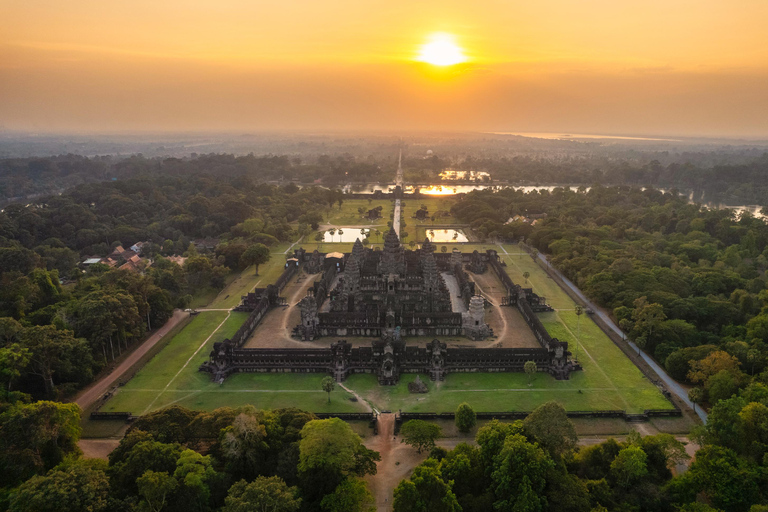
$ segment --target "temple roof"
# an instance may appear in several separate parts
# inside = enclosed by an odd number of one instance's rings
[[[358,237],[354,244],[352,249],[351,254],[355,259],[362,260],[365,254],[365,249],[362,243]]]
[[[386,234],[384,246],[387,247],[397,248],[401,244],[398,236],[394,229],[391,226],[389,232]]]

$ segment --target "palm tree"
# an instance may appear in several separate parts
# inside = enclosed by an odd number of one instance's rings
[[[578,352],[580,336],[580,318],[584,311],[584,308],[580,305],[575,305],[575,312],[577,316],[577,323],[576,352],[574,355],[576,360],[578,361]]]
[[[318,249],[320,252],[322,247],[322,243],[324,240],[325,233],[324,231],[320,231],[315,235],[314,239],[318,242]]]
[[[528,386],[530,387],[532,384],[532,380],[533,376],[537,371],[537,366],[535,361],[527,361],[524,365],[524,370],[528,377]]]
[[[335,235],[336,231],[336,229],[332,228],[328,230],[329,235],[330,233],[331,238],[331,242],[333,242],[333,236]]]
[[[523,275],[526,285],[528,284],[528,279],[530,276],[530,272],[526,271],[523,274]]]
[[[342,239],[342,236],[344,232],[343,231],[340,227],[338,230],[338,233],[340,238],[339,242],[341,243]]]
[[[688,397],[693,404],[694,413],[696,405],[702,402],[704,393],[701,388],[696,387],[689,390]]]
[[[381,231],[378,229],[377,228],[374,232],[374,235],[375,233],[377,243],[379,242],[379,238],[381,234]]]

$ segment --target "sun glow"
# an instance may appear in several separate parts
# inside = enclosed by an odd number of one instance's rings
[[[456,44],[452,35],[443,33],[437,33],[430,36],[428,42],[421,47],[416,60],[438,66],[449,66],[466,62],[468,59],[461,48]]]

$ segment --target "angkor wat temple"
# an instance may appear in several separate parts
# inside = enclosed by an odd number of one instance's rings
[[[367,336],[380,337],[388,330],[399,329],[402,336],[416,336],[463,335],[479,341],[492,334],[484,319],[484,298],[474,295],[474,285],[463,270],[460,263],[452,268],[439,268],[435,255],[435,247],[427,238],[418,251],[405,251],[393,229],[387,233],[382,252],[366,249],[358,238],[347,258],[336,265],[327,265],[322,279],[299,304],[301,311],[301,322],[294,331],[294,335],[304,340],[311,340],[323,336]],[[456,280],[461,296],[455,308],[452,304],[452,299],[441,270],[448,271]],[[340,278],[335,286],[329,291],[338,274]],[[317,259],[318,255],[313,255],[311,259]],[[310,264],[309,269],[318,267]]]
[[[569,358],[568,344],[550,336],[535,313],[552,310],[538,295],[513,283],[503,268],[496,251],[462,253],[455,248],[451,253],[435,253],[433,244],[426,240],[418,251],[404,250],[393,230],[389,231],[382,251],[366,249],[358,239],[350,253],[308,254],[300,248],[286,264],[286,270],[272,288],[245,296],[241,308],[251,311],[251,317],[231,340],[215,343],[207,362],[199,370],[210,372],[218,383],[233,372],[314,372],[331,374],[340,382],[353,373],[376,373],[380,385],[396,384],[401,373],[426,373],[433,380],[441,380],[451,372],[522,372],[526,361],[535,361],[539,372],[547,372],[559,379],[568,379],[570,372],[579,368]],[[539,343],[540,348],[451,348],[434,338],[426,347],[408,346],[403,338],[417,336],[462,335],[474,340],[481,340],[493,334],[484,320],[485,300],[475,293],[474,284],[464,270],[464,266],[477,274],[492,269],[507,290],[500,306],[517,308]],[[301,323],[292,330],[294,337],[308,341],[308,347],[299,349],[241,348],[270,308],[285,302],[277,295],[301,266],[310,274],[323,273],[300,304]],[[323,348],[310,348],[312,340],[325,336],[366,336],[374,338],[370,346],[353,347],[343,339]],[[452,280],[451,292],[445,278]]]

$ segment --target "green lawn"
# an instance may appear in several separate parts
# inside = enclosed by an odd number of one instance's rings
[[[523,272],[530,271],[529,285],[559,311],[540,315],[541,320],[552,336],[567,342],[584,367],[583,371],[573,373],[569,381],[558,381],[546,374],[535,374],[529,387],[527,375],[514,373],[481,373],[449,374],[444,382],[430,382],[426,376],[420,376],[430,389],[430,393],[411,395],[406,384],[416,377],[411,374],[403,375],[398,386],[381,387],[373,375],[352,375],[345,384],[380,409],[432,412],[451,412],[461,403],[466,401],[479,411],[530,411],[548,400],[557,400],[568,410],[622,410],[640,412],[645,409],[670,409],[671,405],[587,315],[583,315],[579,321],[573,310],[573,301],[526,254],[519,258],[517,246],[504,246],[509,255],[499,251],[507,265],[506,270],[515,282],[524,284]],[[211,410],[218,407],[251,404],[260,408],[268,408],[293,406],[316,412],[344,412],[365,411],[365,405],[349,401],[350,394],[338,387],[333,393],[330,406],[320,388],[321,374],[244,373],[231,376],[221,385],[212,383],[209,374],[197,372],[199,365],[207,359],[213,343],[232,336],[247,317],[247,313],[228,313],[224,311],[209,311],[200,313],[182,330],[103,407],[102,411],[129,411],[137,415],[175,403],[195,409]],[[282,272],[284,259],[273,254],[273,260],[260,268],[260,276],[253,275],[253,268],[247,270],[227,287],[209,307],[227,308],[237,304],[240,296],[260,282],[264,285],[273,282]],[[350,251],[351,244],[323,243],[322,251]],[[462,251],[499,247],[489,244],[460,244]],[[309,251],[313,244],[301,244]]]
[[[224,288],[208,305],[203,307],[218,309],[228,309],[236,306],[241,302],[241,297],[252,291],[258,286],[264,288],[268,285],[275,282],[285,269],[285,255],[277,253],[272,253],[270,261],[259,266],[259,274],[256,275],[254,266],[250,266],[237,275],[237,277]]]
[[[316,374],[237,374],[230,377],[221,385],[213,383],[209,374],[198,371],[199,365],[207,359],[213,343],[232,336],[247,318],[248,313],[232,312],[228,319],[226,311],[209,311],[200,313],[180,332],[110,400],[100,410],[104,412],[119,411],[128,411],[134,414],[143,414],[172,404],[176,404],[195,409],[212,410],[219,407],[251,404],[259,408],[298,407],[315,412],[353,412],[366,410],[362,404],[349,401],[350,394],[338,387],[331,395],[331,404],[327,405],[327,396],[321,389],[320,383],[324,375]],[[200,348],[207,338],[207,343]]]
[[[376,225],[386,225],[392,215],[393,205],[393,201],[388,199],[382,200],[373,200],[369,202],[367,199],[344,199],[340,209],[336,203],[331,209],[326,208],[322,214],[326,222],[335,226]],[[382,205],[382,210],[381,217],[375,221],[371,221],[359,214],[358,208],[363,207],[367,211]]]
[[[573,301],[559,286],[556,282],[549,277],[527,253],[515,245],[504,245],[507,255],[497,244],[496,248],[501,258],[507,265],[505,269],[507,273],[515,283],[526,286],[523,272],[528,271],[530,275],[527,286],[533,288],[534,292],[547,298],[547,302],[555,309],[571,309],[575,306]]]
[[[423,221],[413,218],[416,211],[420,209],[422,205],[426,205],[430,216],[439,211],[445,212],[447,215],[441,217],[435,222],[443,226],[457,223],[458,222],[450,213],[451,206],[455,203],[456,199],[452,197],[432,197],[420,199],[404,199],[405,206],[402,209],[402,219],[406,224],[405,232],[408,232],[408,241],[412,240],[418,234],[416,228],[416,224],[432,224],[432,218]],[[415,240],[418,242],[423,241],[423,235],[420,240]]]
[[[414,379],[415,375],[403,375],[399,384],[393,387],[379,387],[374,375],[353,375],[346,385],[367,398],[380,409],[403,410],[417,412],[450,412],[465,400],[479,411],[529,411],[549,400],[558,400],[568,411],[591,410],[625,410],[631,413],[641,412],[646,409],[671,409],[672,405],[591,319],[584,315],[579,319],[573,310],[574,302],[527,254],[518,257],[518,246],[510,245],[504,247],[511,255],[505,255],[496,245],[471,244],[474,250],[497,249],[507,264],[506,270],[515,283],[525,284],[523,272],[531,272],[527,283],[559,311],[540,315],[541,320],[552,336],[567,342],[583,366],[583,371],[572,373],[568,381],[558,381],[546,374],[541,373],[534,376],[530,388],[526,375],[515,373],[483,373],[449,374],[444,382],[430,382],[421,377],[430,388],[430,393],[412,396],[407,389],[407,383]],[[467,244],[461,245],[462,251],[470,250]]]

